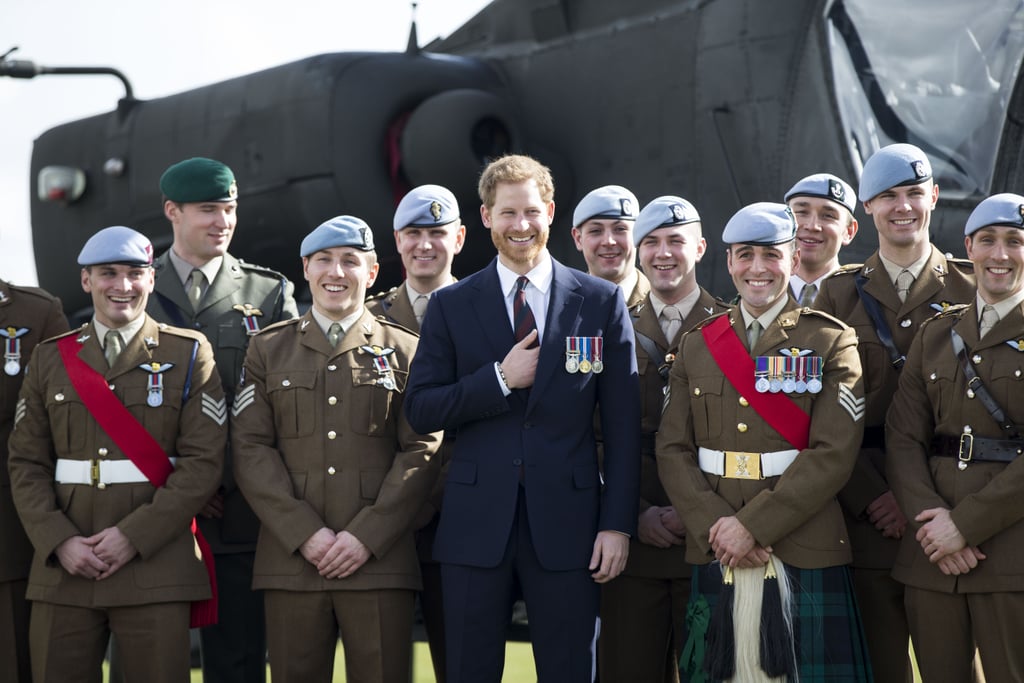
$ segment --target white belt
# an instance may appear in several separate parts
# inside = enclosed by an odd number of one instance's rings
[[[137,483],[148,482],[147,478],[131,460],[78,460],[61,458],[57,460],[55,472],[55,482],[63,484],[75,484],[94,485],[101,489],[110,484]],[[173,467],[177,458],[169,458]]]
[[[701,446],[698,451],[698,460],[700,469],[707,473],[735,479],[762,479],[774,476],[780,476],[795,460],[800,451],[793,449],[763,453],[713,450]]]

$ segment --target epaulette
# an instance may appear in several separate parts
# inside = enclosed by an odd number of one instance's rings
[[[419,333],[390,319],[383,315],[379,315],[374,318],[377,322],[383,325],[401,330],[419,338]]]
[[[814,315],[834,323],[843,328],[848,327],[847,323],[840,319],[826,312],[813,308],[804,306],[798,309],[801,315]]]
[[[247,263],[241,259],[237,259],[239,266],[244,270],[259,274],[279,280],[285,279],[285,276],[281,273],[271,268],[254,264]]]
[[[76,335],[82,332],[87,327],[88,323],[86,323],[76,328],[74,328],[63,333],[61,333],[40,342],[40,344],[45,344],[54,343],[58,340],[71,335]]]
[[[49,303],[58,300],[55,296],[43,289],[38,287],[16,285],[9,283],[7,283],[8,288],[13,291],[30,296],[41,299]]]
[[[695,325],[690,331],[701,329],[719,317],[727,315],[731,312],[731,308],[723,311],[716,313],[703,320]]]
[[[167,334],[187,338],[196,341],[207,341],[207,337],[202,333],[196,330],[180,327],[172,326],[165,323],[158,323],[158,328],[162,334]]]
[[[303,320],[302,316],[296,318],[292,318],[275,322],[267,326],[260,329],[254,336],[259,336],[265,333],[282,328],[286,326],[296,324]]]
[[[854,275],[860,272],[864,265],[863,263],[855,263],[853,264],[846,264],[841,266],[836,270],[826,276],[826,279],[830,279],[834,277],[848,275]]]
[[[395,286],[390,289],[383,291],[377,293],[372,295],[367,296],[366,301],[367,302],[375,301],[384,299],[393,294],[397,292],[399,286]]]
[[[974,264],[969,259],[954,257],[949,254],[945,254],[946,260],[950,267],[956,266],[957,268],[970,274],[974,274]]]

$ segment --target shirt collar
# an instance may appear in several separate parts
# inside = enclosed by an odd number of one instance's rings
[[[682,320],[686,320],[700,296],[701,292],[700,287],[695,287],[693,291],[685,296],[679,301],[673,304],[680,312]],[[662,300],[652,291],[650,294],[651,305],[656,317],[660,317],[663,310],[668,304]]]
[[[880,253],[878,255],[880,260],[888,275],[891,282],[895,284],[898,276],[903,270],[907,270],[914,276],[915,280],[919,277],[926,264],[931,257],[932,252],[928,251],[923,257],[911,264],[905,268],[896,264],[885,257]]]
[[[168,253],[172,265],[177,275],[183,286],[185,285],[192,271],[195,267],[177,255],[172,246]],[[212,284],[222,265],[223,261],[223,256],[217,256],[212,259],[202,266],[198,268],[203,274],[207,281],[207,284]]]
[[[542,294],[546,295],[550,287],[553,277],[553,269],[550,255],[545,249],[544,256],[537,266],[525,274],[531,284],[539,290]],[[497,271],[502,292],[506,296],[510,295],[515,288],[515,284],[520,275],[503,265],[499,259],[497,263]]]
[[[994,308],[1000,320],[1007,316],[1010,312],[1024,302],[1024,288],[1012,296],[1002,300],[994,304],[988,304],[982,299],[980,295],[976,295],[976,306],[978,319],[980,322],[983,306],[990,305]]]
[[[145,323],[146,315],[139,315],[136,319],[119,328],[110,328],[99,321],[94,317],[92,321],[101,348],[105,348],[105,341],[106,333],[112,329],[115,329],[120,335],[126,348],[128,344],[140,330]]]
[[[761,325],[765,331],[777,317],[788,302],[788,291],[786,296],[781,296],[778,302],[761,315],[756,318],[746,310],[741,301],[739,306],[744,320],[744,328],[748,328],[755,318]]]
[[[354,313],[339,320],[334,320],[321,313],[313,307],[309,308],[314,319],[326,336],[331,325],[337,322],[341,324],[342,330],[343,337],[348,331],[359,319],[363,315],[365,308],[361,307]]]

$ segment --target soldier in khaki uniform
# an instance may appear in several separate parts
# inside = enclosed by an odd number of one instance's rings
[[[897,144],[881,149],[866,162],[858,194],[878,231],[879,250],[864,263],[845,266],[824,281],[813,306],[842,320],[855,329],[864,376],[866,400],[865,435],[853,474],[840,495],[854,552],[853,577],[871,651],[874,674],[878,683],[901,683],[911,679],[903,588],[890,574],[906,523],[885,476],[886,447],[884,431],[885,414],[897,386],[901,364],[921,323],[950,304],[971,302],[975,286],[970,262],[945,256],[930,243],[930,217],[938,196],[927,157],[913,145]]]
[[[906,586],[906,603],[913,643],[923,681],[970,681],[975,645],[988,683],[1020,681],[1024,675],[1024,655],[1017,640],[1024,625],[1024,583],[1021,579],[1021,549],[1024,544],[1024,463],[1021,459],[1024,408],[1020,400],[1024,374],[1024,195],[999,194],[982,201],[967,220],[965,245],[977,278],[977,295],[969,305],[956,307],[925,322],[913,341],[885,425],[890,455],[886,463],[892,488],[909,521],[892,575]]]
[[[101,664],[109,635],[114,632],[122,645],[122,666],[128,681],[189,681],[189,603],[211,597],[210,578],[190,527],[196,515],[214,491],[221,476],[227,409],[210,347],[200,333],[159,325],[143,311],[153,287],[152,248],[148,238],[121,226],[101,230],[88,241],[79,256],[83,288],[93,296],[94,319],[76,331],[41,344],[34,353],[20,396],[10,443],[9,467],[15,504],[35,549],[27,595],[33,602],[30,632],[33,678],[38,683],[101,679]],[[152,473],[169,472],[162,484]],[[132,425],[145,437],[130,433]]]
[[[32,552],[32,546],[17,516],[11,495],[7,464],[7,442],[12,429],[18,395],[32,351],[42,340],[67,331],[68,325],[59,300],[39,288],[16,286],[0,280],[0,334],[4,348],[3,373],[0,377],[0,488],[0,547],[3,551],[0,561],[0,680],[21,683],[31,682],[28,639],[29,619],[29,603],[25,597]]]
[[[400,285],[367,300],[366,307],[372,313],[418,333],[431,295],[437,290],[454,282],[452,267],[455,256],[460,253],[465,241],[466,229],[461,220],[457,200],[449,190],[437,185],[424,185],[413,189],[399,203],[394,218],[395,241],[406,273],[406,280]],[[428,501],[416,523],[416,542],[424,588],[420,594],[420,603],[435,676],[437,683],[444,683],[446,665],[441,573],[439,564],[432,559],[433,542],[437,527],[444,483],[444,473],[454,445],[454,436],[447,434],[439,452],[441,473]]]
[[[233,171],[218,160],[196,157],[171,165],[160,178],[164,214],[173,226],[174,244],[155,261],[155,291],[146,310],[157,321],[201,331],[210,343],[230,407],[250,336],[261,328],[298,315],[291,282],[275,271],[240,261],[227,252],[237,224],[238,190]],[[265,680],[266,653],[262,596],[251,588],[258,521],[239,491],[232,474],[230,448],[225,453],[224,480],[198,520],[216,556],[220,611],[218,623],[200,631],[204,683],[256,683]]]
[[[869,681],[869,669],[846,567],[851,558],[843,517],[835,497],[851,472],[862,433],[863,395],[854,331],[832,317],[797,305],[788,294],[789,279],[798,256],[794,242],[796,225],[789,209],[782,204],[764,203],[747,206],[729,220],[723,233],[731,276],[742,301],[725,314],[709,318],[683,337],[670,377],[669,391],[656,443],[660,479],[687,528],[687,559],[695,565],[687,645],[703,651],[701,615],[713,610],[723,586],[723,567],[739,579],[753,577],[755,587],[778,591],[768,569],[780,572],[792,586],[791,599],[782,603],[792,616],[792,635],[785,649],[795,647],[796,670],[790,655],[788,674],[815,681],[823,672],[832,680]],[[722,626],[728,622],[713,615],[708,629],[719,629],[735,642],[737,657],[720,658],[736,672],[736,681],[765,675],[758,666],[759,620],[734,617],[737,635]],[[690,675],[715,661],[684,657],[684,667]],[[747,656],[753,650],[753,669],[744,668]],[[736,605],[748,603],[736,587]],[[753,633],[742,630],[753,623]]]
[[[812,306],[824,279],[840,267],[838,256],[840,249],[851,242],[858,230],[858,223],[854,215],[856,196],[851,186],[836,176],[826,173],[821,173],[805,177],[796,183],[786,194],[784,200],[791,209],[797,222],[797,244],[800,251],[800,261],[791,278],[790,284],[794,298],[803,306]]]
[[[583,197],[574,210],[572,234],[577,249],[583,254],[589,274],[619,285],[629,309],[642,302],[650,290],[647,278],[637,270],[635,245],[632,238],[632,229],[639,210],[639,205],[634,194],[626,188],[616,185],[608,185],[593,190]]]
[[[641,495],[637,535],[631,538],[629,556],[623,573],[615,580],[602,586],[601,613],[602,624],[599,645],[600,680],[661,683],[679,681],[678,662],[682,647],[691,570],[685,559],[685,527],[660,483],[653,444],[660,420],[669,369],[682,334],[710,315],[726,310],[726,306],[697,284],[696,267],[706,249],[698,213],[690,203],[680,197],[666,196],[653,200],[639,214],[630,233],[650,292],[629,308],[637,341],[636,350],[642,397]]]
[[[408,426],[402,407],[408,367],[418,341],[412,332],[371,315],[364,307],[365,292],[378,273],[371,229],[357,217],[339,216],[319,226],[303,240],[300,251],[314,306],[304,317],[272,326],[252,339],[233,411],[233,438],[236,480],[263,523],[257,549],[254,587],[264,590],[271,671],[275,683],[331,680],[338,633],[344,645],[348,680],[406,683],[409,677],[414,596],[421,584],[412,527],[435,483],[439,467],[435,455],[441,434],[418,435]]]

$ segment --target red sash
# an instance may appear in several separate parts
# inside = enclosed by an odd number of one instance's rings
[[[162,487],[173,470],[170,460],[159,444],[132,415],[111,390],[105,378],[78,357],[81,346],[72,334],[59,340],[57,344],[69,378],[72,384],[92,416],[107,435],[156,488]],[[199,547],[211,587],[211,599],[191,603],[190,627],[201,627],[217,623],[217,588],[212,551],[193,517],[191,530]]]
[[[702,328],[702,335],[709,350],[719,367],[732,385],[749,403],[752,408],[774,429],[797,449],[802,450],[808,446],[810,416],[783,393],[762,393],[755,390],[755,366],[748,351],[732,328],[728,315],[723,315]]]

